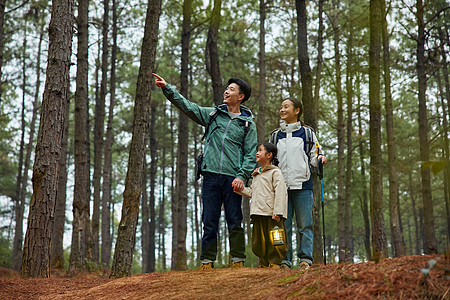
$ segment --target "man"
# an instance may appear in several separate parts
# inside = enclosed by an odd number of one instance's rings
[[[256,128],[251,111],[241,104],[250,98],[251,88],[249,84],[240,78],[230,78],[224,94],[223,104],[216,107],[201,107],[185,98],[172,86],[166,83],[165,79],[154,73],[156,86],[163,88],[161,89],[168,100],[195,122],[206,127],[204,151],[200,169],[203,176],[202,197],[203,208],[202,217],[203,227],[202,246],[200,259],[202,263],[201,269],[212,269],[217,255],[217,236],[222,204],[224,205],[225,217],[229,232],[229,239],[232,267],[243,267],[245,260],[245,236],[242,224],[241,196],[233,192],[243,190],[246,180],[250,178],[252,172],[256,166],[256,157],[257,137]]]

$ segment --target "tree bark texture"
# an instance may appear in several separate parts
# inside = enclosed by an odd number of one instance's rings
[[[27,36],[27,23],[25,20],[25,25],[22,49],[22,88],[22,96],[21,119],[21,135],[19,148],[18,167],[14,204],[15,226],[15,232],[13,242],[13,260],[12,265],[14,270],[19,271],[21,268],[22,244],[23,238],[23,227],[24,199],[21,195],[21,185],[24,172],[23,163],[24,165],[25,139],[26,124],[25,119],[25,110],[26,78],[26,62]]]
[[[364,243],[366,254],[367,259],[371,261],[371,242],[370,232],[371,234],[370,226],[371,222],[370,221],[367,195],[366,170],[364,159],[363,131],[363,123],[361,113],[361,102],[360,81],[358,76],[356,83],[358,102],[358,125],[359,139],[358,146],[359,150],[360,166],[360,172],[362,179],[362,194],[360,198],[360,205],[363,217],[364,223]]]
[[[2,69],[3,71],[3,62],[4,42],[4,26],[5,12],[5,8],[6,0],[0,0],[0,79],[4,76],[1,75],[3,74]],[[0,80],[0,101],[1,103],[2,93],[2,81]]]
[[[102,193],[101,228],[101,263],[108,269],[110,268],[111,248],[112,239],[110,230],[111,222],[111,206],[110,204],[112,200],[112,148],[114,143],[113,126],[114,112],[116,97],[116,77],[117,45],[117,9],[116,0],[112,0],[112,37],[113,43],[111,51],[110,89],[110,100],[106,133],[105,138],[104,159]]]
[[[313,251],[313,255],[314,261],[319,262],[323,262],[324,246],[323,235],[321,223],[321,199],[322,201],[321,189],[319,182],[315,176],[313,176],[313,191],[315,200],[313,206]],[[318,4],[319,8],[319,19],[317,59],[317,63],[315,73],[315,81],[314,90],[313,101],[315,108],[316,119],[318,119],[318,108],[319,103],[320,89],[320,82],[323,58],[322,59],[323,47],[323,32],[324,28],[323,21],[323,0],[320,0]],[[318,128],[316,128],[316,134],[318,134]]]
[[[345,185],[345,168],[344,161],[345,163],[344,150],[345,145],[344,142],[344,123],[343,100],[342,89],[341,72],[340,51],[339,46],[340,40],[340,36],[338,20],[339,16],[338,11],[339,1],[333,1],[333,5],[335,9],[335,13],[332,17],[332,23],[334,39],[335,68],[336,76],[336,87],[337,109],[337,134],[338,140],[337,181],[337,205],[338,213],[337,211],[338,219],[337,223],[338,229],[338,252],[339,262],[345,262],[347,250],[346,239],[346,232],[345,228],[346,224],[345,216],[346,212],[346,205],[344,183]]]
[[[100,96],[96,105],[95,113],[94,136],[94,167],[93,180],[94,190],[92,222],[93,254],[93,261],[97,263],[99,262],[99,230],[101,193],[102,187],[101,181],[102,177],[102,171],[104,140],[105,112],[106,94],[107,94],[109,45],[108,44],[109,16],[109,0],[103,0],[104,12],[102,26],[102,54],[101,65],[102,75],[100,85]]]
[[[123,201],[122,214],[118,229],[118,233],[110,278],[118,278],[131,275],[131,271],[136,235],[136,228],[138,219],[142,185],[142,177],[146,144],[148,131],[152,73],[154,66],[156,50],[158,39],[159,18],[161,13],[161,0],[149,0],[146,17],[143,41],[141,51],[141,57],[140,66],[137,83],[133,127],[132,138],[128,164],[128,169],[125,184],[125,190],[123,194]]]
[[[381,39],[381,24],[382,8],[380,0],[370,0],[370,35],[369,58],[369,91],[370,137],[370,205],[372,228],[373,259],[377,260],[388,257],[388,252],[383,213],[383,192],[382,171],[381,138],[381,120],[380,87]]]
[[[59,163],[60,170],[59,175],[56,203],[55,206],[55,214],[54,227],[52,235],[51,250],[51,268],[64,269],[64,253],[63,240],[65,228],[66,194],[67,189],[68,151],[69,153],[68,144],[69,126],[70,100],[68,99],[65,110],[65,118],[64,131],[62,140],[61,155]]]
[[[298,47],[298,56],[300,73],[302,88],[302,99],[304,110],[304,121],[315,130],[317,129],[317,103],[314,103],[312,93],[312,74],[309,62],[309,57],[307,45],[308,44],[307,39],[308,32],[307,31],[307,21],[306,0],[296,0],[297,21],[298,33],[297,41]]]
[[[187,188],[188,148],[189,126],[188,119],[185,114],[179,113],[178,150],[176,174],[176,195],[175,193],[177,223],[174,228],[177,232],[176,239],[173,244],[174,248],[171,252],[176,252],[174,256],[176,260],[172,262],[172,269],[177,270],[187,270],[187,264],[186,238],[187,230]],[[181,59],[181,69],[180,78],[181,86],[180,91],[183,96],[188,97],[189,58],[189,50],[191,31],[192,0],[185,0],[183,3],[183,21],[181,41],[182,50]]]
[[[210,24],[207,37],[205,55],[206,67],[207,71],[211,77],[213,89],[214,103],[216,105],[220,105],[223,101],[223,89],[218,49],[218,33],[220,25],[220,14],[221,10],[222,0],[214,0],[214,6],[212,12]]]
[[[383,54],[385,98],[386,124],[387,143],[388,151],[389,192],[389,204],[390,222],[392,242],[393,254],[394,257],[399,257],[405,255],[405,247],[400,219],[399,206],[398,184],[398,180],[396,162],[397,164],[396,154],[395,137],[393,117],[393,108],[391,90],[390,59],[389,37],[387,27],[387,14],[385,0],[381,0],[382,8],[382,32]]]
[[[420,230],[421,226],[419,220],[419,216],[417,212],[416,201],[416,194],[414,189],[415,185],[413,183],[412,174],[410,171],[409,176],[409,188],[411,203],[413,216],[415,231],[415,250],[414,254],[419,255],[421,254],[422,243],[421,242],[422,240]]]
[[[260,38],[259,39],[259,94],[258,101],[259,107],[257,119],[256,124],[257,127],[258,143],[261,143],[268,139],[265,138],[265,119],[266,101],[267,103],[266,94],[266,61],[265,44],[266,46],[265,38],[266,32],[265,28],[266,12],[266,0],[259,0],[259,11],[260,15],[259,34]]]
[[[165,171],[166,167],[166,149],[163,145],[162,154],[162,163],[161,167],[162,171],[161,184],[161,193],[159,211],[158,216],[159,214],[159,229],[158,227],[159,235],[159,247],[158,251],[162,269],[164,271],[166,270],[165,239],[165,214],[164,216],[165,210],[165,184],[166,175]]]
[[[155,242],[156,224],[155,201],[155,196],[156,192],[155,185],[156,185],[157,159],[157,151],[158,147],[157,140],[155,134],[155,126],[157,115],[157,102],[153,101],[150,108],[151,112],[150,131],[150,155],[151,159],[150,170],[150,185],[149,212],[148,237],[148,272],[155,272]]]
[[[352,199],[352,171],[353,143],[352,145],[353,127],[352,121],[353,119],[353,95],[354,97],[353,86],[354,75],[353,66],[353,21],[350,20],[348,24],[349,29],[347,39],[347,53],[346,76],[346,91],[347,113],[346,139],[347,153],[347,157],[345,175],[345,230],[345,246],[347,250],[345,254],[345,261],[349,262],[353,262],[354,254],[353,232],[352,219],[352,211],[351,207]],[[350,1],[350,6],[352,5],[352,1]]]
[[[141,223],[141,232],[142,236],[141,240],[142,254],[142,273],[149,273],[148,252],[149,254],[149,212],[148,201],[147,182],[148,178],[147,173],[148,175],[147,168],[148,164],[147,163],[147,157],[145,154],[144,159],[144,163],[142,191],[141,204],[142,215],[141,218],[142,222]],[[151,131],[151,126],[150,129]]]
[[[48,62],[47,67],[45,88],[43,96],[41,118],[35,153],[35,162],[33,168],[33,193],[30,203],[27,231],[25,237],[22,262],[22,277],[50,277],[50,259],[51,237],[53,229],[54,211],[59,176],[59,163],[62,139],[64,130],[64,116],[65,108],[69,95],[69,74],[71,50],[73,27],[73,0],[53,0],[51,18],[48,31],[49,36]]]
[[[417,63],[418,85],[418,91],[419,111],[418,115],[419,129],[420,159],[423,163],[429,161],[429,149],[428,126],[426,94],[427,85],[425,55],[425,34],[424,11],[422,0],[417,0],[416,4],[418,29],[417,46]],[[424,250],[425,254],[433,254],[437,253],[437,244],[435,234],[433,211],[433,204],[431,190],[431,179],[430,168],[422,166],[421,168],[422,190],[422,195],[424,214],[424,229],[425,239]]]
[[[88,83],[88,18],[89,0],[80,0],[78,4],[77,29],[78,36],[77,59],[76,89],[75,94],[75,108],[74,117],[75,121],[74,144],[75,179],[73,205],[72,240],[69,267],[69,274],[75,274],[85,269],[86,260],[92,257],[92,242],[90,222],[90,211],[89,207],[90,197],[90,165],[89,112]]]

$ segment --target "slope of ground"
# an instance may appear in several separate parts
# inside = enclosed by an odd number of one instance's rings
[[[289,298],[316,299],[450,299],[450,258],[436,255],[434,256],[410,256],[384,260],[379,263],[372,262],[355,264],[318,265],[306,271],[245,268],[235,269],[228,268],[209,271],[196,270],[160,273],[142,274],[120,279],[112,280],[94,275],[84,275],[73,278],[65,278],[54,276],[48,279],[24,279],[7,270],[0,270],[0,299],[127,299],[236,299],[266,299],[270,298],[281,299]]]

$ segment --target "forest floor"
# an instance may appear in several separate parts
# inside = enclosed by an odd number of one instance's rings
[[[117,299],[266,299],[270,298],[277,299],[293,298],[310,299],[450,299],[450,257],[441,255],[425,256],[409,256],[383,260],[379,263],[371,262],[352,264],[315,265],[307,271],[262,269],[245,267],[237,269],[227,268],[205,271],[195,270],[142,274],[114,280],[94,274],[85,274],[70,278],[53,273],[49,279],[23,279],[19,274],[7,269],[0,269],[0,299]]]

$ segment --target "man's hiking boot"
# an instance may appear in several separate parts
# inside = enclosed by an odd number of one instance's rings
[[[310,269],[310,265],[305,261],[301,261],[303,262],[300,262],[299,266],[299,270],[305,270]]]
[[[288,265],[284,263],[283,262],[280,266],[280,269],[290,270],[290,269],[289,265]]]
[[[232,262],[231,268],[239,268],[244,267],[244,262],[242,261],[238,261],[240,262]]]
[[[276,264],[269,264],[269,268],[272,269],[280,269],[280,265]]]
[[[210,263],[204,263],[197,269],[200,270],[213,270],[213,266],[214,267],[212,262],[208,262]]]

